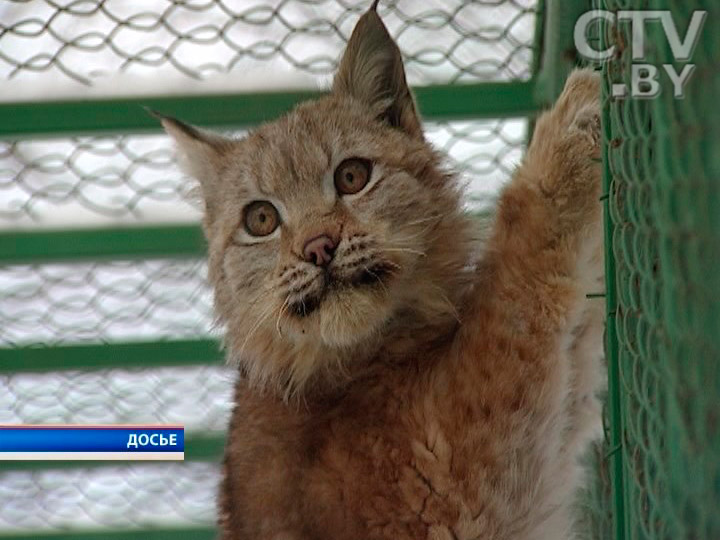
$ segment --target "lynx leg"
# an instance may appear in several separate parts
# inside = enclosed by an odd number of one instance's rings
[[[511,326],[536,333],[565,339],[564,348],[571,347],[571,331],[580,326],[580,317],[586,306],[585,295],[596,287],[595,281],[602,275],[602,259],[598,257],[601,241],[599,97],[599,78],[593,71],[581,70],[572,73],[563,92],[554,108],[539,118],[534,136],[524,161],[500,197],[495,227],[488,248],[488,256],[479,270],[480,289],[492,292],[491,296],[477,297],[477,312],[505,318]]]
[[[573,72],[555,107],[540,118],[525,160],[501,195],[494,229],[483,264],[478,268],[477,294],[461,328],[462,363],[457,375],[459,388],[467,387],[467,396],[480,387],[478,410],[487,411],[497,454],[510,457],[497,465],[512,477],[523,478],[523,482],[512,486],[510,496],[528,505],[519,507],[511,538],[534,539],[566,539],[570,529],[569,499],[580,477],[568,454],[584,438],[586,420],[594,413],[595,401],[585,399],[597,386],[598,358],[594,351],[602,317],[585,294],[595,292],[601,239],[599,100],[599,79],[592,71]],[[487,444],[488,437],[478,428],[477,445]]]
[[[593,71],[579,70],[571,75],[555,107],[538,120],[535,134],[524,162],[501,197],[493,248],[502,258],[503,265],[509,269],[500,286],[521,287],[534,297],[528,285],[536,284],[541,286],[537,293],[549,292],[565,278],[574,285],[573,298],[563,296],[545,299],[560,309],[559,315],[582,309],[586,294],[602,272],[602,258],[598,259],[598,251],[601,247],[600,165],[599,77]],[[529,315],[543,315],[534,311],[521,310]],[[548,304],[541,304],[536,307],[545,312]],[[563,315],[562,320],[565,330],[567,321]],[[579,303],[577,295],[580,291],[583,295]]]
[[[604,291],[604,258],[601,227],[597,213],[600,206],[597,200],[593,202],[597,210],[590,214],[596,220],[586,225],[587,231],[579,246],[576,274],[581,294],[579,314],[572,322],[568,345],[570,368],[567,435],[564,452],[570,459],[577,459],[586,447],[589,441],[601,435],[602,426],[600,406],[597,396],[603,387],[602,340],[604,325],[604,302],[602,297],[587,296]],[[572,74],[553,112],[560,118],[570,122],[570,130],[585,134],[590,144],[589,150],[595,161],[599,157],[600,135],[599,110],[599,77],[593,71],[581,70]],[[600,184],[600,167],[594,167],[588,171],[588,182],[595,186]],[[551,132],[552,126],[544,126]],[[593,192],[598,195],[597,188]]]

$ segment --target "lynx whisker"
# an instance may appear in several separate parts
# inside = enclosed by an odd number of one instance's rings
[[[290,296],[288,295],[283,303],[280,308],[276,322],[276,330],[279,336],[282,337],[282,333],[280,325],[281,319],[284,314],[287,307],[289,306]]]
[[[398,247],[384,247],[379,249],[378,247],[379,251],[396,252],[404,252],[416,254],[423,257],[427,257],[427,253],[422,251],[410,248]]]
[[[401,236],[393,239],[401,242],[405,242],[410,240],[414,240],[425,235],[435,227],[435,224],[425,227],[424,228],[411,234]]]
[[[376,280],[381,286],[385,292],[385,294],[389,296],[389,292],[386,286],[380,277],[366,266],[363,266],[364,270],[369,274],[375,278]]]
[[[440,214],[437,214],[423,218],[411,221],[404,223],[405,226],[409,226],[427,222],[430,221],[439,221],[445,215]],[[448,215],[450,214],[445,214]]]
[[[258,318],[251,329],[246,336],[241,346],[238,354],[238,358],[242,358],[245,348],[250,339],[260,327],[264,321],[268,319],[275,309],[274,305],[270,305]]]
[[[430,284],[432,288],[436,290],[439,294],[441,300],[443,300],[445,304],[449,307],[451,311],[453,316],[459,324],[462,324],[459,313],[456,307],[449,298],[443,289],[439,286],[435,284]]]
[[[271,287],[263,287],[247,304],[248,308],[253,306],[262,299],[265,295],[270,294],[274,292],[275,287],[269,286]]]

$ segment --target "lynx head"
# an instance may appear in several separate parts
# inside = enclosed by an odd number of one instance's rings
[[[468,250],[468,229],[455,179],[441,167],[441,159],[424,139],[413,96],[407,84],[400,52],[373,8],[360,19],[350,39],[329,94],[316,101],[305,103],[277,121],[261,126],[242,140],[229,139],[162,117],[165,130],[174,138],[187,170],[199,180],[205,204],[204,228],[209,244],[209,277],[214,286],[218,318],[225,326],[229,359],[238,361],[253,385],[272,385],[289,395],[338,364],[358,361],[392,335],[393,328],[426,325],[455,316]]]

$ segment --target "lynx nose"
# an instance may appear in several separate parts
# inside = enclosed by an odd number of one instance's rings
[[[331,262],[336,246],[332,239],[326,235],[320,235],[307,241],[303,249],[303,254],[305,261],[310,262],[318,266],[325,266]]]

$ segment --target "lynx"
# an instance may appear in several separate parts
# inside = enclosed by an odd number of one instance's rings
[[[485,225],[466,213],[459,181],[424,137],[420,117],[405,76],[401,54],[373,7],[361,17],[348,43],[330,92],[237,140],[198,129],[166,116],[160,120],[175,142],[187,171],[198,179],[205,209],[203,224],[209,247],[209,278],[214,288],[217,317],[224,327],[228,361],[239,367],[219,501],[219,523],[223,540],[417,540],[558,540],[572,537],[572,500],[583,478],[578,458],[601,428],[596,392],[601,389],[603,302],[585,296],[603,284],[599,150],[599,80],[592,71],[574,71],[554,107],[539,118],[524,160],[500,195],[492,222]]]

